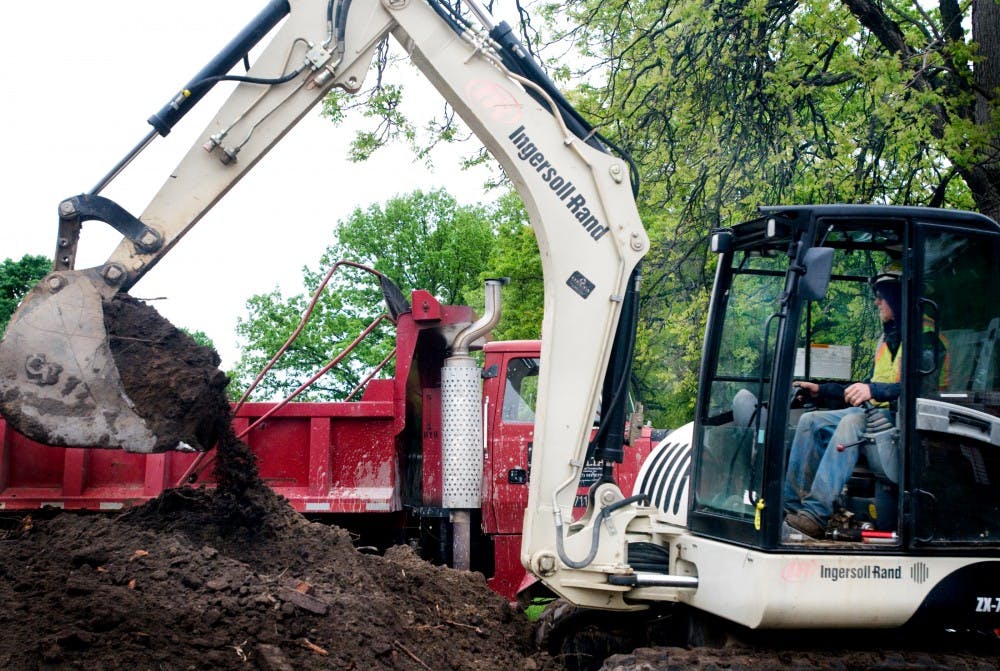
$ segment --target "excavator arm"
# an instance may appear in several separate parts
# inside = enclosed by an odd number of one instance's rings
[[[627,162],[608,153],[597,137],[555,90],[504,23],[497,24],[476,0],[464,0],[477,22],[458,15],[436,0],[275,0],[220,55],[149,120],[154,130],[91,192],[62,203],[56,267],[25,299],[0,344],[0,401],[14,427],[41,442],[152,451],[158,441],[145,420],[131,408],[109,351],[101,313],[102,302],[135,285],[278,140],[335,86],[352,93],[360,89],[380,40],[391,34],[500,163],[522,197],[538,240],[544,275],[543,346],[523,562],[536,573],[549,576],[561,564],[609,560],[602,552],[591,553],[591,533],[564,534],[561,518],[572,510],[575,486],[587,449],[595,410],[603,397],[605,417],[619,417],[608,397],[620,399],[630,357],[638,263],[650,244],[638,215]],[[164,135],[206,91],[244,57],[251,45],[275,27],[277,32],[202,134],[137,218],[98,193],[156,134]],[[82,270],[72,269],[81,220],[102,219],[123,233],[123,240],[103,266]],[[320,200],[337,185],[315,184],[303,164],[300,196]],[[603,493],[602,504],[616,504],[622,495]],[[603,534],[609,522],[603,517],[593,522]],[[613,348],[616,352],[612,375],[605,381]]]

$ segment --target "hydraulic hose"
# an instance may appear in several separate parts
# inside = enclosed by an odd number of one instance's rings
[[[564,541],[562,515],[557,508],[556,515],[556,538],[557,552],[562,562],[570,568],[577,569],[585,568],[591,564],[599,548],[600,527],[608,516],[621,508],[640,502],[648,506],[649,498],[648,494],[637,494],[606,506],[598,514],[593,524],[591,544],[588,554],[583,560],[577,561],[571,559],[566,553],[564,547]]]
[[[255,45],[279,22],[291,12],[288,0],[272,0],[220,53],[192,78],[190,82],[156,113],[147,120],[161,136],[166,136],[172,128],[211,88],[202,83],[225,75],[237,64],[241,62],[250,49]]]

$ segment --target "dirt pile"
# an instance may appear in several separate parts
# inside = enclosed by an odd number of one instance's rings
[[[172,489],[141,506],[116,516],[60,514],[47,519],[23,518],[0,537],[0,669],[172,670],[403,669],[515,669],[523,667],[531,639],[527,621],[487,588],[483,576],[430,566],[407,548],[393,548],[384,557],[359,554],[346,531],[305,520],[259,480],[253,453],[233,436],[218,357],[211,349],[200,347],[145,304],[123,294],[104,306],[111,344],[127,393],[164,443],[180,440],[205,449],[219,441],[215,470],[217,489]]]
[[[180,669],[415,669],[520,669],[529,653],[527,622],[487,588],[482,576],[431,566],[403,547],[390,550],[384,558],[356,552],[346,531],[305,520],[265,487],[253,484],[238,499],[209,490],[177,489],[118,517],[61,514],[45,521],[26,520],[0,543],[0,629],[0,669]]]

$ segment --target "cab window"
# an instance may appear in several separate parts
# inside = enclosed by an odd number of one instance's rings
[[[522,357],[513,359],[508,362],[502,413],[503,421],[509,423],[534,423],[538,386],[539,358]]]

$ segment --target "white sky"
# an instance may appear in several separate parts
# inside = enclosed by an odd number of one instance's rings
[[[0,26],[0,69],[4,86],[0,134],[3,163],[3,200],[7,203],[0,243],[0,260],[31,254],[51,255],[55,245],[58,202],[67,197],[88,191],[152,128],[145,122],[266,5],[265,0],[174,0],[158,3],[136,0],[51,0],[10,5]],[[302,266],[316,266],[337,222],[355,210],[416,189],[446,188],[463,203],[492,200],[496,195],[482,192],[486,171],[460,172],[459,159],[479,148],[474,142],[454,149],[435,150],[433,172],[416,162],[408,147],[384,148],[369,162],[354,165],[345,158],[353,132],[320,117],[317,109],[301,122],[130,292],[140,298],[164,297],[152,304],[176,326],[203,331],[213,340],[227,369],[239,358],[234,327],[248,297],[279,287],[285,295],[299,291]],[[164,138],[159,138],[102,193],[138,216],[217,109],[234,84],[221,83]],[[121,236],[100,222],[84,223],[76,268],[101,265]],[[409,68],[395,75],[421,103],[440,108],[439,95]]]

